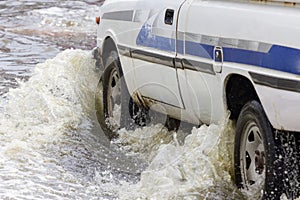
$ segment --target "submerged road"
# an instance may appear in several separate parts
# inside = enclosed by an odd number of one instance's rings
[[[21,1],[3,0],[0,4],[0,199],[112,199],[245,199],[252,194],[242,194],[235,186],[232,180],[233,123],[225,119],[222,124],[194,128],[190,131],[169,132],[159,123],[131,131],[121,130],[119,138],[111,143],[105,137],[95,117],[94,92],[101,73],[95,68],[95,61],[92,56],[92,50],[96,44],[96,25],[94,21],[102,1],[92,0],[75,1],[57,0],[42,1],[28,0]]]

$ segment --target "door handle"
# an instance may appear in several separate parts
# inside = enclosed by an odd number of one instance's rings
[[[165,21],[164,19],[165,23],[165,24],[172,25],[173,23],[174,14],[174,10],[172,9],[167,9],[165,15]]]
[[[214,49],[214,53],[213,57],[214,61],[213,67],[215,72],[217,73],[221,73],[222,71],[222,67],[224,59],[223,55],[223,51],[222,47],[216,46]]]

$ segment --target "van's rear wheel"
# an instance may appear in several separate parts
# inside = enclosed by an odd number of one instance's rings
[[[237,122],[234,153],[235,171],[235,180],[238,187],[247,191],[257,199],[279,199],[282,189],[281,170],[276,166],[280,165],[279,161],[275,156],[277,149],[272,128],[265,114],[261,105],[256,101],[251,101],[243,107]]]

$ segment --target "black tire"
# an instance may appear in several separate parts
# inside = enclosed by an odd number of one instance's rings
[[[118,137],[118,130],[125,127],[128,131],[139,127],[148,125],[151,121],[151,117],[149,115],[149,110],[143,107],[139,106],[134,102],[129,93],[126,83],[124,79],[123,73],[118,55],[116,51],[112,51],[108,54],[108,58],[104,62],[104,71],[101,77],[97,86],[95,97],[95,102],[96,114],[98,121],[106,136],[111,140]],[[180,124],[180,120],[176,120],[168,116],[166,120],[165,125],[169,130],[177,130]],[[116,100],[120,107],[120,118],[118,119],[119,123],[113,123],[110,119],[115,117],[112,111],[115,104],[110,102]],[[109,91],[112,89],[112,84],[117,85],[119,83],[120,96],[119,94],[117,98],[113,98],[112,92]],[[117,80],[118,78],[118,82],[115,80],[111,78],[115,76]]]
[[[238,187],[249,191],[249,193],[253,194],[255,199],[279,199],[282,192],[282,161],[278,158],[280,153],[274,138],[274,132],[267,118],[261,105],[256,101],[252,101],[244,105],[237,121],[235,141],[234,152],[235,174],[235,182]]]
[[[148,113],[149,115],[149,110],[143,107],[139,106],[134,102],[132,98],[130,98],[129,103],[129,113],[134,122],[137,126],[147,126],[145,125],[149,124],[150,119]],[[136,127],[133,126],[129,127],[131,128],[131,129]]]
[[[168,115],[165,123],[165,127],[169,130],[167,131],[178,131],[179,128],[181,124],[181,121],[177,119],[173,118]]]
[[[131,129],[135,128],[137,123],[140,126],[144,124],[140,123],[146,120],[142,118],[146,116],[146,109],[139,109],[130,96],[126,83],[124,79],[123,73],[118,55],[116,51],[111,51],[108,56],[108,57],[104,62],[105,69],[100,79],[96,90],[95,101],[96,115],[99,123],[105,134],[110,140],[118,137],[118,130],[122,128]],[[121,107],[120,110],[119,117],[114,114],[114,110],[116,105]],[[118,93],[118,90],[120,94],[116,95],[112,93]],[[116,118],[117,116],[117,120],[110,120]],[[135,108],[134,113],[132,108]]]
[[[124,79],[122,70],[118,55],[116,51],[111,51],[109,55],[104,64],[105,68],[103,73],[100,79],[98,84],[96,93],[95,100],[96,113],[98,121],[105,134],[110,140],[118,136],[117,131],[121,128],[126,127],[130,122],[130,117],[128,113],[128,107],[130,96]],[[116,109],[116,106],[120,106],[120,116],[113,124],[112,120],[118,116],[113,114],[114,109]],[[113,95],[112,93],[117,93],[119,90],[120,94]]]

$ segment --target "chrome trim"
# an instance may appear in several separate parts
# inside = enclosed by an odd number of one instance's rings
[[[105,13],[102,15],[102,19],[116,20],[121,21],[132,21],[133,19],[134,10],[125,10],[127,11],[123,11],[109,12]]]
[[[183,59],[172,57],[162,55],[142,50],[134,49],[134,50],[128,47],[123,46],[118,44],[118,48],[121,55],[126,56],[133,58],[138,59],[145,61],[163,65],[174,68],[185,69],[190,70],[197,71],[210,74],[215,75],[215,74],[212,63],[201,62],[192,60]]]
[[[214,71],[213,64],[211,63],[201,62],[192,60],[182,59],[183,67],[185,69],[194,70],[192,71],[197,71],[210,74],[215,75],[216,75]]]
[[[132,57],[131,53],[131,49],[125,46],[119,45],[118,44],[118,48],[120,55],[131,57]]]
[[[141,50],[134,49],[136,50],[131,50],[131,54],[132,58],[134,58],[150,62],[163,65],[174,68],[174,64],[173,57],[170,57],[158,54],[145,51]]]
[[[150,106],[157,103],[163,104],[169,106],[176,108],[183,109],[185,109],[184,104],[183,107],[182,107],[168,103],[155,99],[145,96],[142,96],[143,100],[149,104],[146,106]]]
[[[273,45],[271,44],[255,41],[239,39],[231,38],[227,38],[211,36],[199,34],[189,33],[185,33],[185,40],[191,42],[196,42],[207,45],[216,46],[220,46],[224,48],[235,48],[244,50],[255,51],[263,53],[268,53],[271,48]],[[184,34],[184,33],[180,33],[180,34]]]
[[[268,75],[260,74],[252,72],[249,72],[250,75],[254,83],[265,86],[277,89],[285,90],[295,92],[300,92],[300,79],[299,81],[276,77]]]

